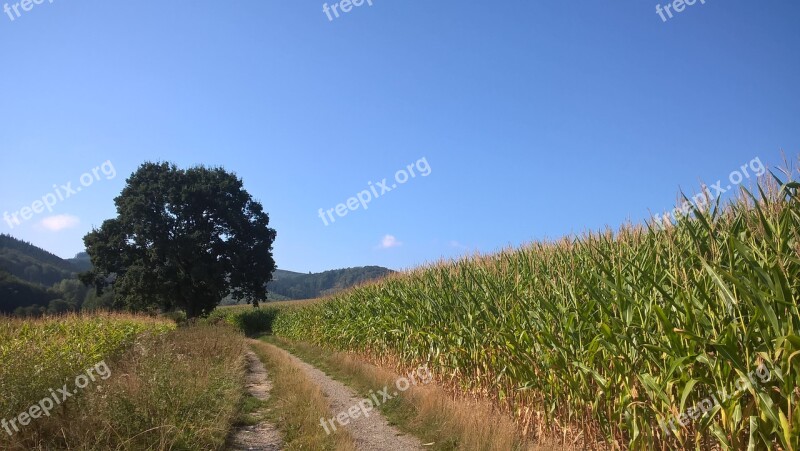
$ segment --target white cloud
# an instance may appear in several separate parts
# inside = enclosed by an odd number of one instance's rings
[[[469,249],[468,246],[464,245],[457,241],[453,240],[449,242],[449,246],[453,248],[464,250],[468,250]]]
[[[70,228],[77,226],[80,222],[79,218],[75,216],[66,214],[50,216],[41,220],[39,224],[44,229],[55,232]]]
[[[387,249],[401,246],[402,242],[398,241],[395,236],[386,234],[383,238],[379,247],[381,249]]]

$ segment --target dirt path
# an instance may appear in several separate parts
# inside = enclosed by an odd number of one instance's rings
[[[371,411],[367,417],[360,415],[354,419],[350,419],[348,425],[342,426],[334,421],[336,427],[343,427],[347,429],[359,451],[404,451],[423,450],[421,442],[415,437],[404,434],[392,426],[388,422],[379,411],[376,409]],[[345,385],[329,377],[322,371],[290,354],[291,358],[301,367],[312,381],[317,384],[328,399],[331,405],[331,411],[329,419],[341,413],[347,413],[352,407],[357,406],[363,400],[354,391]]]
[[[262,422],[253,426],[244,426],[237,429],[233,434],[230,441],[229,451],[278,451],[282,449],[282,441],[279,431],[271,424]],[[263,401],[268,400],[272,385],[268,379],[266,370],[262,362],[251,350],[247,352],[248,369],[246,382],[248,392],[253,396]]]

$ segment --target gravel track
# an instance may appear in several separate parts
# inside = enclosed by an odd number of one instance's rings
[[[360,451],[411,451],[424,449],[421,443],[417,438],[404,434],[390,424],[376,408],[366,417],[362,415],[350,420],[347,425],[342,426],[335,422],[336,427],[345,427],[352,437],[356,447]],[[351,407],[356,406],[364,399],[358,396],[355,391],[340,382],[334,380],[315,367],[290,354],[295,362],[315,384],[317,384],[328,399],[331,405],[331,412],[328,419],[335,417],[339,413],[348,411]]]

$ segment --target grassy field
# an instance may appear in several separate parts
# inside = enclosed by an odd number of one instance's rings
[[[53,317],[37,320],[1,319],[0,325],[0,410],[3,419],[16,421],[16,426],[6,422],[10,431],[0,430],[0,450],[42,450],[63,449],[86,450],[175,450],[220,449],[223,445],[243,399],[245,342],[241,333],[228,326],[198,326],[176,329],[174,322],[144,316],[100,314],[88,316]],[[31,412],[30,418],[20,420],[19,414]]]
[[[6,414],[21,412],[48,393],[49,388],[58,387],[104,359],[113,359],[130,347],[144,333],[160,334],[176,328],[174,323],[147,317],[119,314],[101,314],[89,316],[75,315],[28,320],[9,318],[0,318],[0,392],[4,394],[0,399],[0,411]]]
[[[664,230],[635,226],[551,242],[539,242],[517,250],[422,268],[334,296],[325,302],[281,309],[270,326],[276,335],[358,353],[406,370],[427,362],[442,383],[457,391],[489,398],[516,417],[520,430],[530,437],[579,437],[587,443],[636,448],[799,449],[800,411],[796,394],[800,368],[800,209],[797,184],[767,186],[755,196],[744,194],[730,205],[699,211]]]

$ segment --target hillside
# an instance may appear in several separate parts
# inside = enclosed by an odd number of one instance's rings
[[[96,306],[98,300],[76,280],[77,274],[91,269],[91,262],[87,252],[82,252],[70,259],[64,259],[31,244],[4,234],[0,238],[0,312],[10,313],[19,307],[40,306],[46,308],[52,300],[62,299],[73,305],[76,309],[81,307],[87,298],[91,298],[91,305]],[[273,275],[273,281],[268,284],[269,295],[267,300],[274,301],[308,299],[331,294],[367,281],[378,279],[393,272],[386,268],[375,266],[368,266],[333,270],[308,274],[277,269]],[[225,299],[222,304],[233,304],[233,300]]]
[[[72,279],[82,270],[80,266],[75,265],[53,254],[26,242],[5,234],[0,234],[0,269],[5,271],[19,279],[48,287],[65,279]]]
[[[22,280],[12,275],[5,271],[0,270],[0,314],[5,313],[9,314],[19,307],[26,307],[34,305],[41,306],[47,306],[50,302],[58,297],[56,294],[42,286]]]
[[[81,272],[87,271],[92,268],[90,257],[87,252],[79,252],[75,257],[65,260],[70,263]]]
[[[55,313],[78,309],[83,303],[88,291],[76,278],[83,268],[31,244],[2,233],[0,237],[0,313],[10,314],[19,309],[18,314],[39,314],[44,311]]]
[[[387,268],[376,266],[366,266],[325,271],[321,273],[305,274],[280,270],[275,271],[273,281],[268,284],[269,293],[288,299],[309,299],[327,295],[358,285],[364,282],[381,278],[394,272]]]
[[[84,251],[71,259],[66,260],[38,247],[3,233],[0,237],[0,314],[14,314],[20,316],[38,316],[45,312],[51,314],[82,310],[109,309],[113,307],[113,293],[109,291],[100,296],[77,279],[77,275],[91,267],[88,255]]]
[[[379,279],[394,272],[387,268],[376,266],[366,266],[325,271],[320,273],[302,273],[278,269],[273,274],[273,280],[267,285],[268,291],[268,301],[280,301],[310,299],[329,295],[355,286],[365,282]],[[221,305],[231,305],[236,304],[232,299],[226,298]]]

